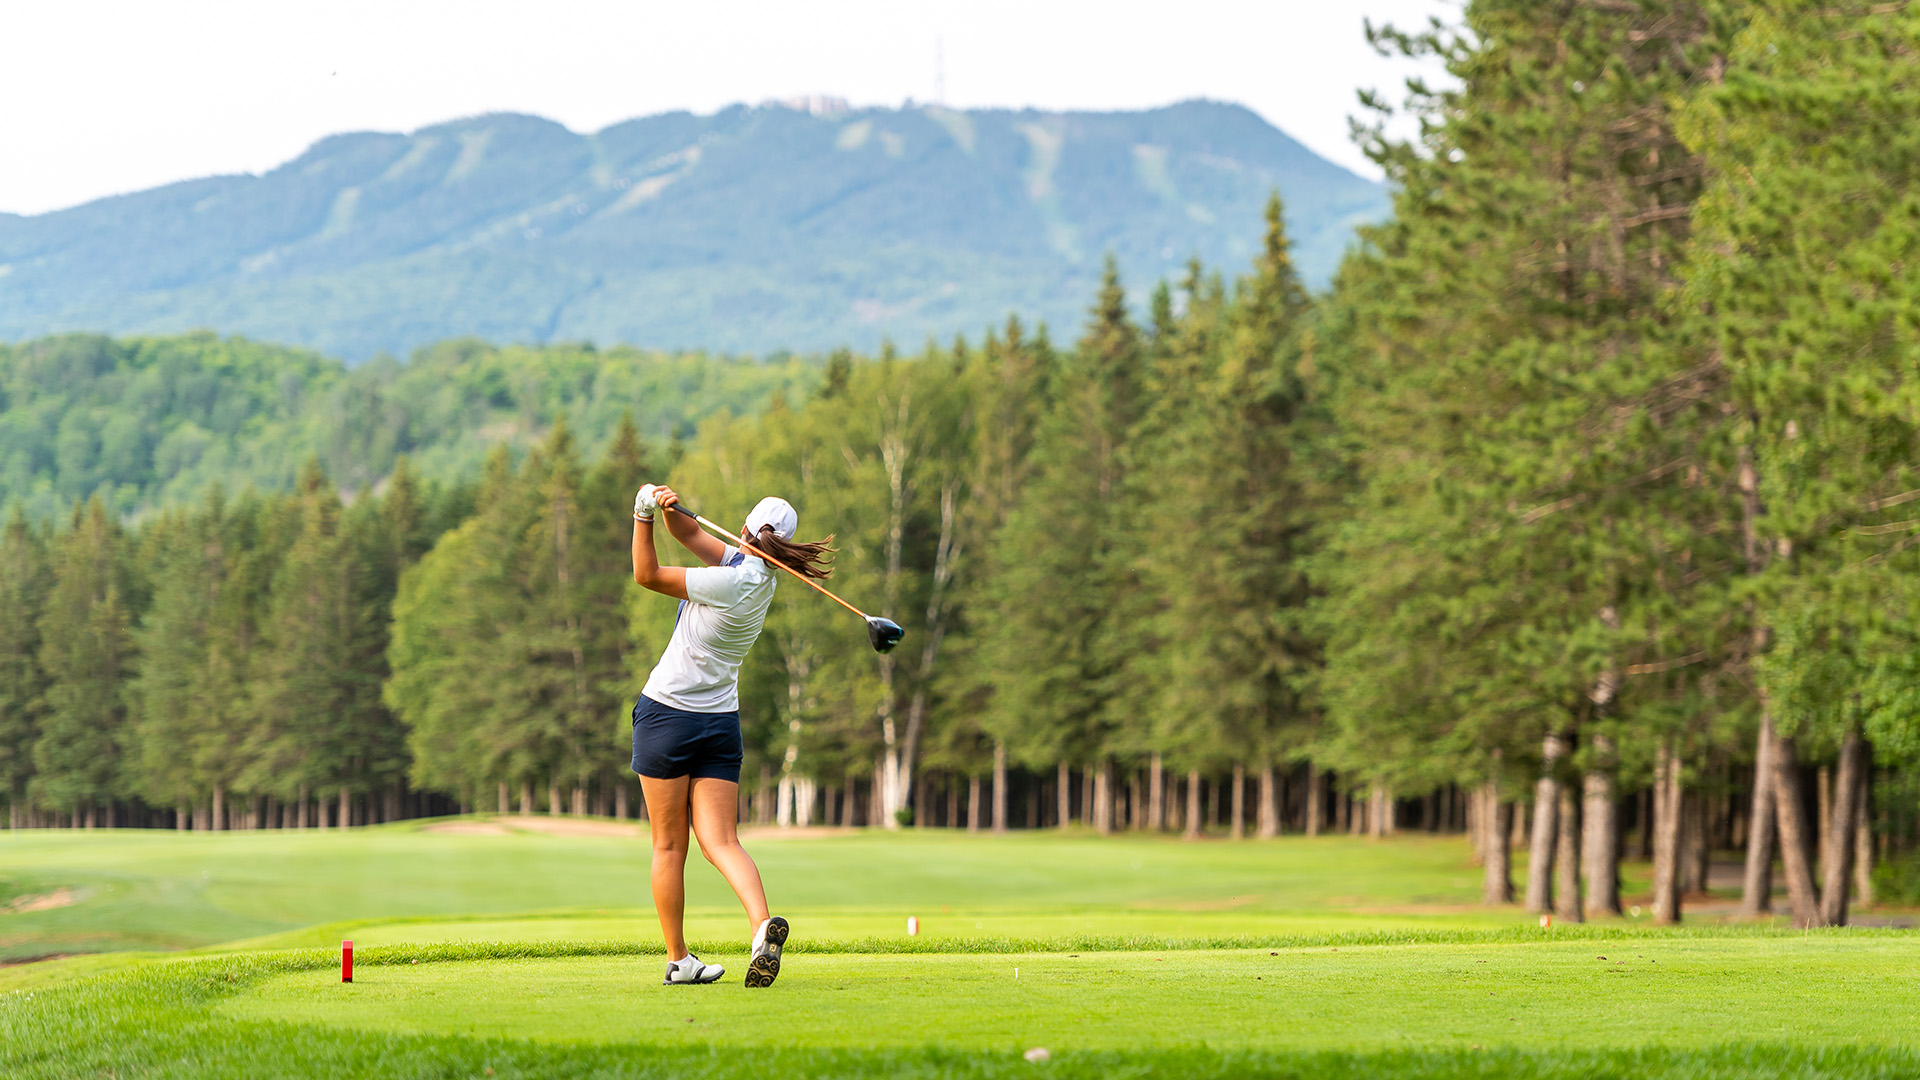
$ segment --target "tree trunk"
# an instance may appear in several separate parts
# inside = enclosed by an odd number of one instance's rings
[[[547,813],[551,816],[559,816],[562,812],[562,803],[559,788],[556,782],[550,780],[547,787]]]
[[[1070,765],[1063,759],[1057,766],[1057,827],[1062,830],[1069,829],[1071,822],[1071,802],[1073,786]]]
[[[1565,742],[1559,733],[1548,733],[1543,740],[1543,764],[1540,779],[1536,782],[1525,906],[1529,912],[1544,913],[1550,910],[1553,899],[1552,878],[1560,787],[1555,771],[1566,751]]]
[[[1229,834],[1231,839],[1238,840],[1244,838],[1245,806],[1245,772],[1243,763],[1235,762],[1232,771],[1230,798],[1230,825]],[[1267,815],[1264,803],[1265,786],[1262,790],[1263,804],[1259,811],[1264,823],[1264,819]]]
[[[1110,757],[1099,762],[1095,779],[1094,798],[1095,812],[1098,816],[1098,832],[1102,835],[1109,835],[1119,827],[1117,812],[1118,791],[1115,764]]]
[[[225,810],[225,792],[223,787],[217,786],[213,789],[211,827],[211,831],[224,831],[227,825]]]
[[[1262,767],[1257,779],[1256,800],[1256,835],[1263,839],[1277,836],[1280,831],[1280,808],[1276,795],[1276,771],[1270,763]]]
[[[1755,774],[1747,832],[1747,843],[1742,900],[1736,914],[1753,918],[1771,911],[1772,872],[1775,832],[1774,787],[1770,781],[1773,765],[1775,734],[1771,717],[1763,699],[1761,721],[1757,738]]]
[[[1685,892],[1703,894],[1707,891],[1708,848],[1705,795],[1702,791],[1688,792],[1681,802],[1682,852],[1682,876]]]
[[[1581,900],[1578,862],[1580,825],[1578,801],[1570,785],[1561,785],[1559,791],[1557,845],[1555,856],[1555,893],[1554,914],[1567,923],[1584,921],[1584,909]]]
[[[571,816],[582,817],[587,816],[587,792],[584,787],[577,784],[572,789],[570,810]]]
[[[1794,927],[1809,928],[1822,925],[1820,904],[1807,854],[1809,825],[1802,800],[1796,744],[1794,739],[1781,737],[1776,733],[1773,758],[1773,788],[1778,841]]]
[[[1855,811],[1854,846],[1853,858],[1855,903],[1861,906],[1871,905],[1874,901],[1872,877],[1873,859],[1873,843],[1870,793],[1872,786],[1871,753],[1867,752],[1861,768],[1861,782],[1858,786],[1859,796]]]
[[[1481,807],[1483,792],[1486,785],[1482,785],[1469,790],[1467,801],[1466,822],[1471,862],[1477,866],[1484,866],[1486,831],[1483,814]]]
[[[1322,832],[1326,798],[1326,773],[1309,762],[1304,828],[1305,834],[1309,837],[1316,837]]]
[[[627,783],[622,780],[615,784],[614,793],[614,815],[617,819],[626,820],[630,817],[629,791]]]
[[[339,819],[338,824],[340,828],[345,829],[351,827],[352,823],[351,806],[351,792],[345,787],[341,787],[339,794]]]
[[[1831,832],[1833,795],[1832,770],[1823,764],[1816,770],[1816,811],[1817,875],[1824,876],[1824,868],[1832,863],[1832,855],[1828,848]]]
[[[1830,859],[1822,864],[1823,884],[1820,915],[1824,925],[1843,926],[1848,922],[1850,882],[1855,844],[1854,831],[1861,800],[1861,787],[1866,772],[1867,756],[1865,743],[1857,729],[1849,728],[1843,739],[1838,766],[1833,785],[1830,829],[1825,846]]]
[[[1155,751],[1150,756],[1148,787],[1148,830],[1158,832],[1165,828],[1166,816],[1165,784],[1163,763],[1160,753]]]
[[[1650,786],[1638,792],[1637,801],[1638,821],[1637,819],[1639,858],[1650,862],[1653,856],[1653,829],[1654,825],[1653,798],[1654,789]]]
[[[1618,832],[1617,809],[1611,771],[1613,764],[1613,745],[1610,737],[1595,733],[1592,744],[1594,763],[1584,776],[1583,787],[1582,838],[1585,886],[1585,912],[1589,916],[1617,915],[1621,912],[1618,883]]]
[[[1187,839],[1198,839],[1202,833],[1203,818],[1201,811],[1201,774],[1196,770],[1190,770],[1187,779],[1185,822],[1183,836]]]
[[[1388,801],[1385,786],[1380,780],[1374,780],[1369,784],[1367,807],[1367,827],[1369,836],[1374,839],[1382,838],[1388,831],[1386,822]]]
[[[977,775],[969,775],[968,813],[967,818],[967,830],[972,833],[976,833],[980,830],[982,822],[982,790],[981,778]]]
[[[993,774],[993,790],[992,831],[997,834],[1005,834],[1008,830],[1008,783],[1005,745],[1003,741],[996,741],[994,753]]]
[[[1681,850],[1680,808],[1682,803],[1681,765],[1670,743],[1662,743],[1657,750],[1653,795],[1654,838],[1653,843],[1653,917],[1656,924],[1668,925],[1678,923],[1682,913],[1680,864]]]
[[[1478,789],[1477,812],[1473,815],[1483,859],[1483,902],[1491,906],[1509,904],[1513,899],[1509,847],[1511,804],[1501,804],[1497,778],[1490,778]]]
[[[297,805],[295,813],[295,829],[304,830],[309,827],[309,809],[310,793],[307,785],[302,784],[297,787]]]

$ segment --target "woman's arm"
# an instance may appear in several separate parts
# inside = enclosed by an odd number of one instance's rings
[[[632,545],[632,553],[635,581],[648,589],[683,600],[688,599],[686,584],[686,569],[677,567],[663,567],[659,565],[653,539],[653,522],[635,517]]]
[[[678,501],[678,496],[669,488],[662,486],[656,490],[655,497],[661,508],[660,515],[665,517],[671,535],[705,566],[722,566],[727,545],[703,529],[688,515],[668,511],[668,507]]]

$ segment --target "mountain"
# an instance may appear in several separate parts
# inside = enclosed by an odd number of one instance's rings
[[[1073,333],[1109,252],[1139,295],[1194,257],[1234,273],[1250,262],[1260,235],[1260,207],[1272,189],[1282,192],[1302,271],[1316,284],[1328,279],[1356,224],[1385,216],[1385,190],[1315,155],[1244,107],[1198,100],[1145,112],[1081,113],[921,108],[847,110],[815,99],[812,108],[735,106],[710,116],[669,112],[582,135],[532,115],[492,114],[400,134],[360,133],[330,137],[268,174],[201,178],[36,216],[0,215],[0,341],[72,330],[159,334],[201,327],[315,349],[353,362],[467,334],[498,342],[584,341],[760,353],[975,334],[1013,312]]]

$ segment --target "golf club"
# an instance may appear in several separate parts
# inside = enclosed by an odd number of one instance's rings
[[[876,652],[890,652],[904,636],[903,628],[891,620],[866,614],[806,576],[780,562],[708,519],[677,501],[666,509],[683,514],[728,543],[741,545],[745,550],[767,562],[786,570],[795,577],[860,617],[866,622],[871,643]]]

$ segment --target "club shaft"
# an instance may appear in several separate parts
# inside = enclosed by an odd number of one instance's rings
[[[730,544],[735,544],[757,557],[788,572],[798,579],[865,620],[870,617],[823,587],[809,577],[775,559],[696,512],[682,508],[676,503],[667,508],[687,516]]]

